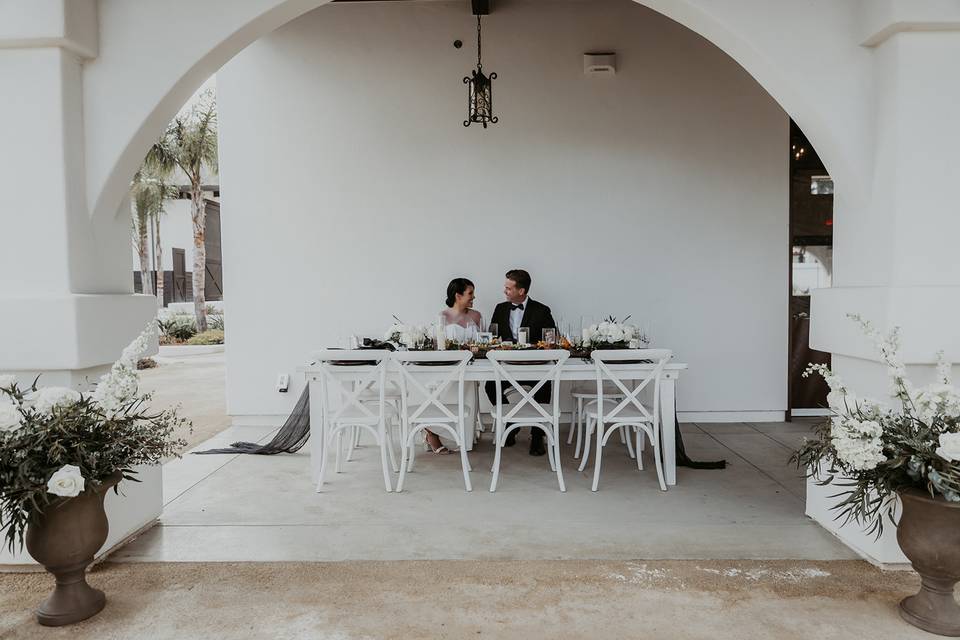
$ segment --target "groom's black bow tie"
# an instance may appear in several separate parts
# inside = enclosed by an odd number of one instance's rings
[[[524,304],[511,304],[511,310],[514,310],[518,309],[523,310],[524,308]]]

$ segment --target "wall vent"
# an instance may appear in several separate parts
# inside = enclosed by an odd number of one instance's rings
[[[600,75],[605,76],[616,74],[616,54],[613,52],[594,52],[594,53],[584,53],[584,75]]]

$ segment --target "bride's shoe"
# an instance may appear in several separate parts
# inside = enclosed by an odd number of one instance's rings
[[[459,451],[452,450],[443,445],[438,448],[432,451],[433,454],[438,455],[448,455],[452,454],[459,453]]]
[[[436,455],[447,455],[457,453],[459,453],[459,450],[452,450],[442,444],[434,449],[425,436],[424,443],[424,450],[432,453]]]

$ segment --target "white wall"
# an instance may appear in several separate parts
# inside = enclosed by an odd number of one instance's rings
[[[302,383],[283,396],[272,390],[277,372],[291,372],[314,350],[352,332],[381,334],[394,314],[410,322],[430,322],[441,307],[448,279],[465,274],[478,284],[478,306],[486,317],[501,298],[502,272],[517,265],[532,271],[534,295],[570,321],[582,314],[614,314],[651,322],[656,345],[670,347],[692,367],[680,386],[681,411],[784,410],[786,399],[788,119],[784,113],[741,67],[694,33],[628,0],[501,3],[484,23],[485,70],[498,72],[494,104],[502,121],[488,130],[463,127],[466,89],[460,80],[475,64],[475,25],[463,2],[328,4],[289,24],[245,50],[218,74],[223,202],[231,215],[223,220],[223,247],[231,322],[227,374],[230,414],[284,414],[296,399]],[[620,72],[609,79],[583,77],[582,53],[600,49],[617,50]],[[284,308],[285,328],[263,302],[264,290]],[[457,37],[466,43],[458,52],[451,45]]]

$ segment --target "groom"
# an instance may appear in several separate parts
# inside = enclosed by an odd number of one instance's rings
[[[528,297],[531,284],[531,277],[527,271],[520,269],[512,269],[505,274],[506,278],[504,288],[505,301],[497,305],[493,313],[491,322],[497,324],[497,333],[502,340],[517,343],[520,327],[528,327],[530,330],[529,341],[534,344],[542,339],[543,329],[557,327],[549,307]],[[530,455],[541,456],[546,453],[543,430],[531,427]],[[533,396],[538,403],[547,404],[551,399],[551,386],[548,381]],[[492,404],[496,405],[496,384],[491,381],[486,383],[485,390]],[[509,447],[515,444],[517,429],[508,435],[505,445]],[[520,382],[524,385],[532,387],[535,383]]]

